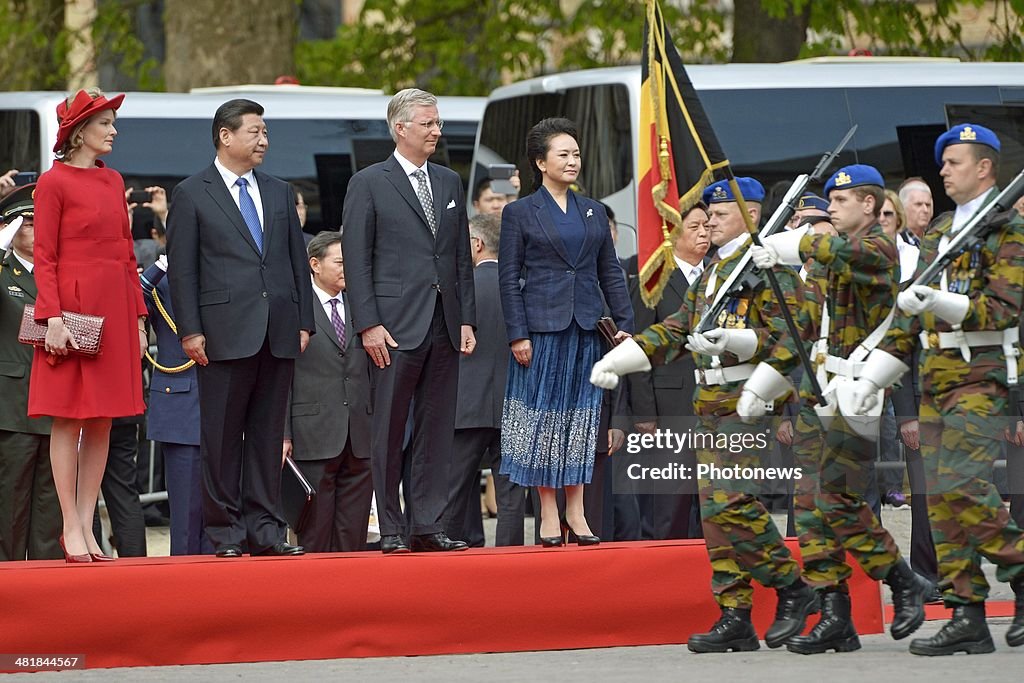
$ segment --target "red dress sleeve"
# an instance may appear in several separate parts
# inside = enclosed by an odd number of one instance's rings
[[[42,324],[46,324],[48,318],[61,316],[61,308],[56,269],[63,202],[61,183],[52,170],[40,176],[34,195],[34,228],[35,232],[33,253],[34,267],[33,271],[38,291],[35,304],[35,320]]]

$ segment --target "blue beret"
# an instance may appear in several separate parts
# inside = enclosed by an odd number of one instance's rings
[[[814,209],[828,212],[829,202],[815,194],[811,193],[806,193],[800,197],[796,207],[796,210]]]
[[[846,189],[854,187],[869,185],[884,187],[884,179],[878,170],[871,166],[862,164],[853,164],[840,169],[825,183],[824,192],[827,197],[833,189]]]
[[[727,180],[722,180],[707,186],[702,196],[704,203],[710,205],[714,203],[731,202],[737,201]],[[744,200],[752,202],[762,202],[765,196],[765,191],[763,185],[755,179],[748,177],[736,177],[735,179]]]
[[[998,152],[1001,146],[998,138],[994,132],[986,127],[975,124],[966,123],[955,126],[944,133],[936,140],[934,151],[936,164],[942,167],[942,154],[946,147],[953,144],[983,144],[991,147]]]

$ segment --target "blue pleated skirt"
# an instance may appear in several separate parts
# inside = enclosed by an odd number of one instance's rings
[[[502,418],[501,445],[502,458],[501,473],[509,476],[512,482],[524,486],[561,487],[589,483],[593,472],[601,408],[602,390],[590,384],[589,377],[592,367],[602,354],[601,340],[597,331],[584,331],[574,322],[561,333],[531,333],[532,357],[530,368],[524,368],[511,356]]]

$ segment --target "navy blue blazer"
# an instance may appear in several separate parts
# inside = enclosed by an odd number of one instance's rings
[[[165,373],[154,368],[150,382],[150,392],[147,423],[147,438],[151,441],[199,446],[200,424],[199,395],[195,364],[189,369],[179,373]],[[163,270],[152,264],[140,278],[151,325],[157,339],[157,360],[162,366],[172,368],[187,363],[189,359],[182,349],[177,333],[172,330],[156,307],[151,293],[155,289],[168,315],[174,320],[168,281]]]
[[[557,332],[567,329],[574,319],[582,329],[593,330],[605,309],[605,301],[618,328],[633,333],[634,319],[624,273],[617,258],[605,210],[600,203],[577,194],[575,198],[586,228],[583,245],[577,258],[571,259],[548,211],[543,195],[538,191],[507,205],[503,210],[499,253],[499,286],[509,342],[527,338],[534,332]]]

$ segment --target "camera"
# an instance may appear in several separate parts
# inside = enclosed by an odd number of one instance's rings
[[[517,167],[513,164],[491,164],[487,166],[488,176],[491,180],[491,190],[496,193],[510,195],[514,195],[518,194],[518,190],[507,180],[514,176]]]
[[[19,172],[13,176],[13,179],[15,186],[21,186],[37,182],[39,174],[36,172]]]
[[[141,204],[152,201],[152,193],[148,191],[133,191],[130,194],[128,200],[129,204],[133,203],[141,205]]]

